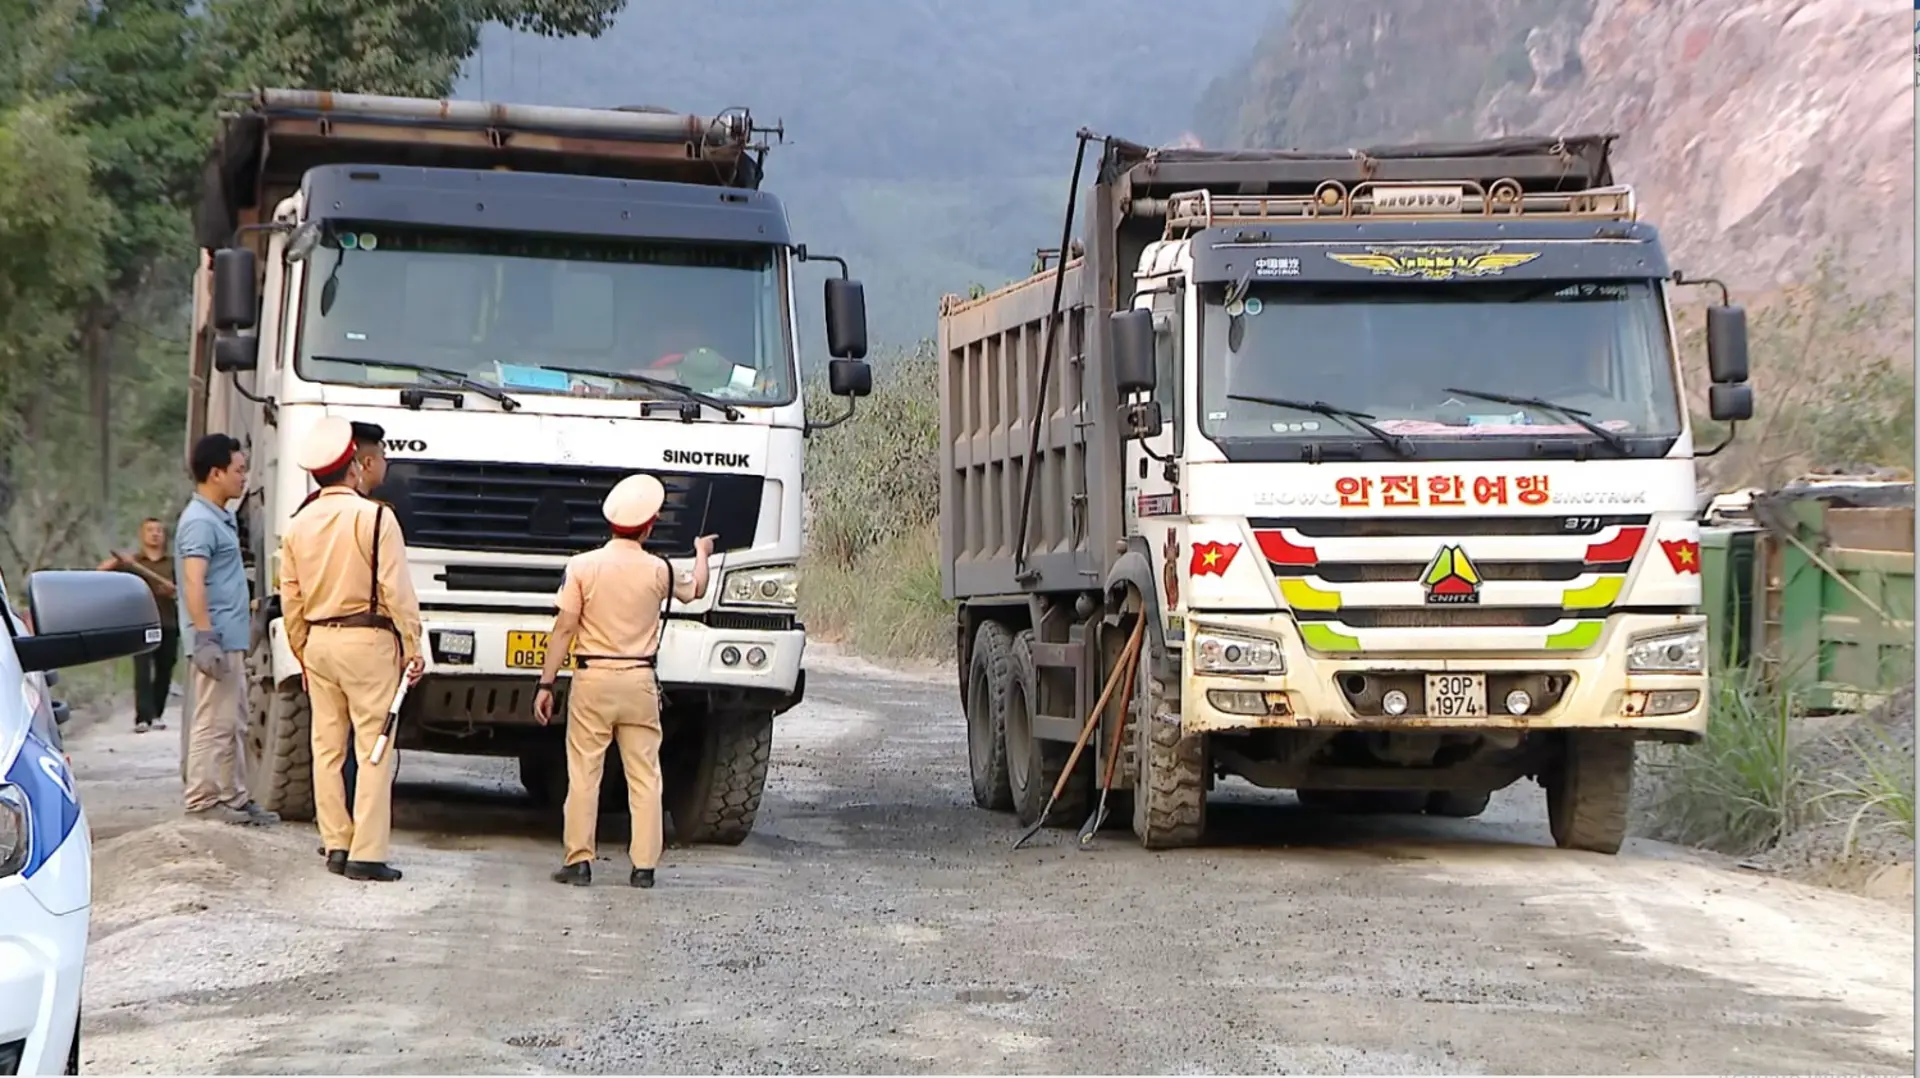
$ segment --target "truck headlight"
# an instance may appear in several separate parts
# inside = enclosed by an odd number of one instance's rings
[[[727,573],[724,578],[719,601],[727,605],[794,607],[797,603],[798,573],[795,566],[779,566],[736,570]]]
[[[1627,665],[1629,673],[1703,673],[1708,631],[1703,626],[1681,631],[1665,631],[1632,639],[1628,643]]]
[[[1192,646],[1197,672],[1219,674],[1276,674],[1285,672],[1285,663],[1279,642],[1268,638],[1208,630],[1199,630],[1193,633]]]
[[[0,879],[17,874],[26,863],[31,835],[29,813],[24,793],[18,786],[0,784]]]

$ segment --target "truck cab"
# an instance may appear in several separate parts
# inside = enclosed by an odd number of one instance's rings
[[[745,112],[698,118],[650,111],[552,109],[265,91],[227,121],[212,165],[197,313],[193,436],[224,428],[247,444],[255,485],[241,505],[258,598],[250,761],[267,780],[261,803],[297,820],[312,814],[306,699],[277,609],[279,537],[314,487],[291,454],[313,422],[334,415],[381,426],[389,470],[372,496],[388,504],[402,525],[422,614],[428,673],[405,703],[399,745],[435,751],[516,757],[528,792],[552,802],[565,790],[561,732],[534,724],[531,702],[566,558],[607,540],[599,504],[618,479],[637,471],[656,475],[669,494],[647,548],[687,575],[697,536],[716,534],[713,583],[701,600],[667,607],[657,669],[668,697],[663,758],[668,806],[683,840],[739,842],[751,828],[764,778],[772,719],[803,699],[805,634],[796,612],[806,418],[799,373],[794,278],[806,249],[791,240],[782,203],[759,187],[764,151]],[[867,391],[863,293],[843,272],[826,289],[835,391],[850,397]]]

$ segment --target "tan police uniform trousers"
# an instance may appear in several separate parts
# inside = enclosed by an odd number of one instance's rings
[[[313,625],[304,656],[312,711],[311,730],[316,818],[323,845],[327,850],[346,849],[351,862],[386,862],[391,832],[392,781],[396,755],[391,746],[377,766],[368,759],[383,727],[402,675],[399,642],[392,632],[381,628],[328,626]],[[356,794],[351,817],[347,809],[343,768],[349,739],[357,761]]]
[[[618,744],[627,785],[631,818],[630,856],[634,868],[655,869],[663,847],[662,789],[659,753],[662,737],[659,685],[651,668],[611,669],[590,667],[573,672],[568,701],[566,744],[569,782],[564,812],[564,836],[567,865],[593,861],[604,759],[611,742]]]

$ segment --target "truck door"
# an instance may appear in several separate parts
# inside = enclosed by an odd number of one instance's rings
[[[1154,520],[1178,513],[1176,493],[1179,473],[1175,464],[1184,445],[1182,429],[1185,417],[1185,367],[1183,351],[1183,322],[1180,309],[1178,282],[1150,294],[1155,327],[1156,387],[1152,398],[1160,404],[1163,426],[1156,436],[1128,441],[1126,468],[1126,510],[1130,534],[1160,534]]]

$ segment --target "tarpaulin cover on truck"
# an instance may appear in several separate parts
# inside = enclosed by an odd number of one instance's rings
[[[646,107],[610,109],[564,108],[386,97],[299,90],[264,90],[245,95],[245,108],[222,116],[219,135],[205,165],[202,199],[196,213],[196,240],[209,250],[230,244],[236,227],[259,218],[298,187],[302,176],[316,165],[347,163],[525,171],[681,182],[758,189],[765,146],[754,146],[752,118],[743,109],[706,117]]]
[[[1503,178],[1516,180],[1527,190],[1576,190],[1613,184],[1610,150],[1614,134],[1555,137],[1517,137],[1469,142],[1441,142],[1317,151],[1267,149],[1223,150],[1147,147],[1113,138],[1103,162],[1101,181],[1108,184],[1125,177],[1132,198],[1157,197],[1176,191],[1207,189],[1221,193],[1272,194],[1310,190],[1329,180],[1349,185],[1371,181],[1428,182],[1474,181],[1484,185]]]

